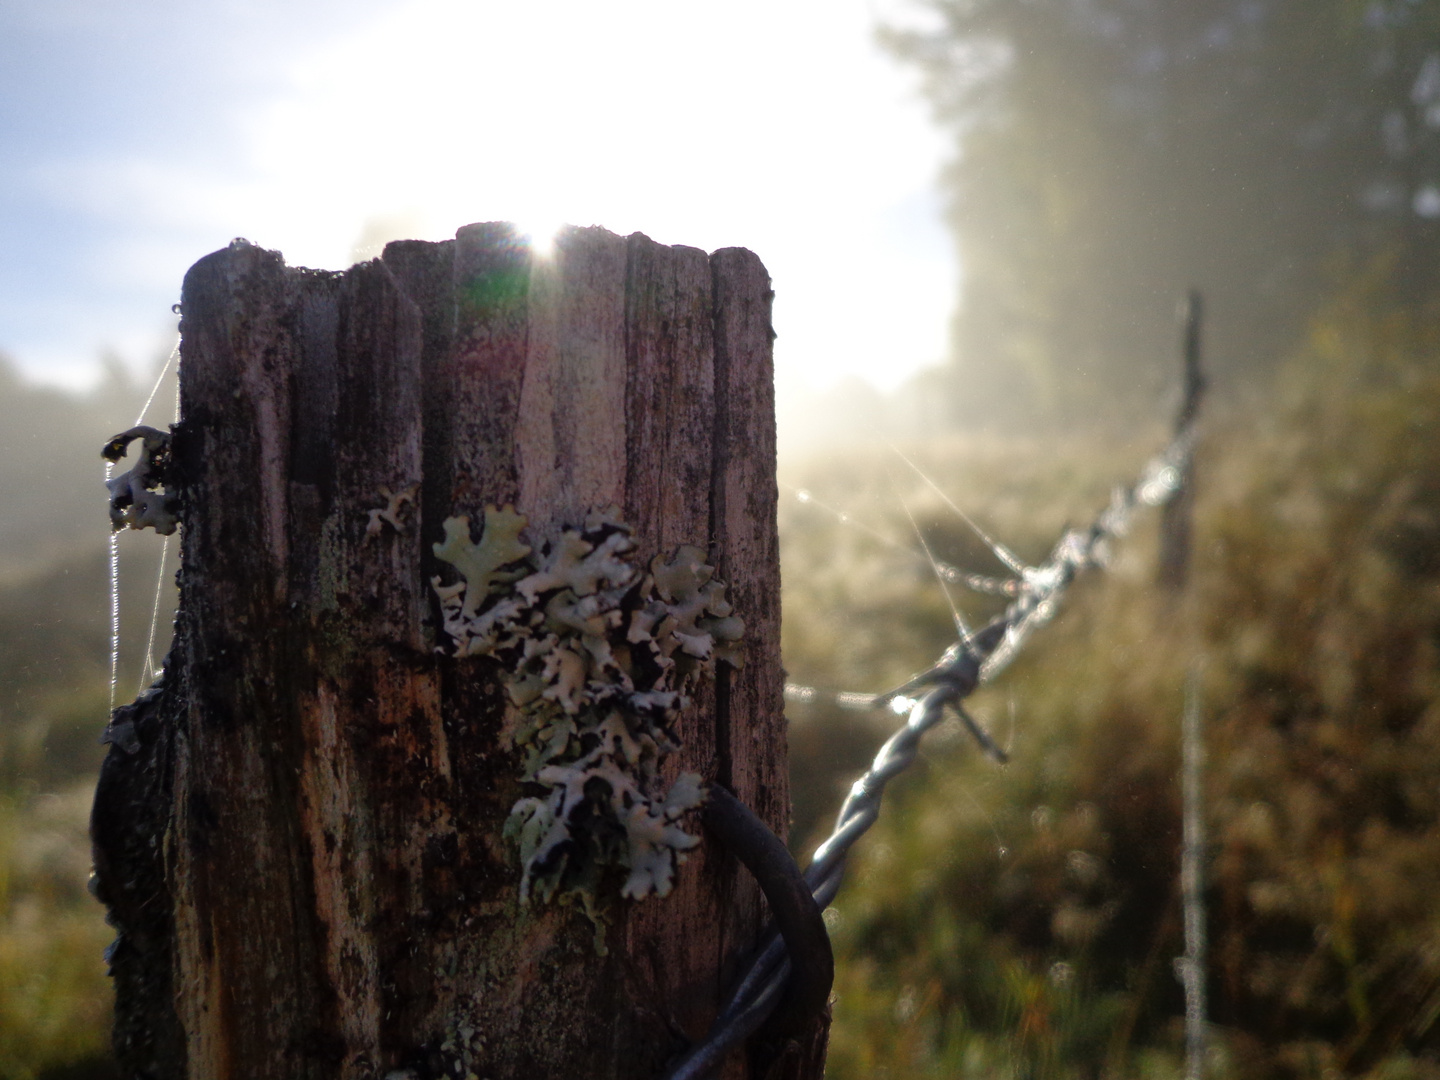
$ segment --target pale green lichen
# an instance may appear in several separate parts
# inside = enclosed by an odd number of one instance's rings
[[[635,899],[672,890],[676,866],[699,841],[679,824],[683,815],[703,803],[705,789],[698,775],[683,774],[665,791],[659,765],[678,746],[672,728],[699,683],[713,674],[717,660],[738,666],[743,623],[732,611],[700,548],[682,547],[668,560],[657,556],[643,574],[630,561],[635,546],[629,528],[612,513],[592,513],[584,524],[534,551],[519,538],[527,522],[511,508],[490,508],[479,544],[471,539],[466,517],[444,521],[446,540],[434,546],[435,555],[459,570],[462,580],[449,585],[433,579],[452,656],[492,655],[506,666],[508,697],[520,714],[513,739],[525,754],[522,780],[536,789],[514,805],[505,832],[518,842],[522,867],[521,897],[579,901],[600,929],[602,879],[623,870],[622,896]]]

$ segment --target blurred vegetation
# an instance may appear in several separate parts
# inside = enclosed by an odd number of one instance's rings
[[[101,954],[112,935],[84,886],[90,869],[86,832],[93,780],[71,781],[64,790],[31,797],[0,796],[0,1075],[6,1078],[108,1076],[110,999]]]
[[[117,1075],[109,1058],[111,995],[102,953],[114,936],[86,887],[90,864],[88,818],[95,776],[105,749],[97,742],[107,715],[110,644],[110,578],[100,448],[111,435],[134,424],[151,387],[138,385],[115,363],[95,391],[80,396],[27,384],[0,356],[0,497],[8,509],[0,524],[0,1080],[106,1080]],[[173,608],[173,587],[165,588],[155,608],[157,579],[171,583],[175,564],[159,569],[161,545],[153,536],[120,536],[122,609],[119,700],[129,700],[136,690],[153,615],[164,648]],[[153,402],[149,419],[162,425],[175,408],[172,383]]]
[[[1394,285],[1420,297],[1440,286],[1440,7],[1427,0],[919,0],[917,26],[885,35],[896,56],[918,73],[937,122],[953,137],[955,152],[941,182],[962,275],[955,318],[949,401],[953,417],[968,426],[1133,421],[1151,415],[1159,386],[1155,360],[1171,348],[1170,306],[1190,287],[1201,287],[1216,318],[1210,337],[1211,368],[1234,380],[1272,371],[1350,266],[1391,251],[1406,267]]]
[[[1183,1075],[1183,997],[1171,961],[1183,953],[1179,899],[1179,730],[1186,670],[1201,661],[1207,734],[1206,811],[1212,1076],[1244,1078],[1440,1076],[1440,505],[1440,296],[1423,305],[1397,299],[1397,263],[1380,258],[1328,302],[1264,399],[1210,410],[1198,461],[1195,553],[1189,589],[1177,600],[1154,588],[1154,518],[1118,546],[1113,571],[1077,584],[1062,615],[974,705],[1013,757],[1004,769],[980,759],[954,722],[938,729],[915,773],[896,782],[878,827],[860,845],[831,919],[838,967],[829,1074],[835,1078],[991,1076],[1062,1078]],[[989,573],[1000,569],[951,511],[903,462],[829,457],[784,473],[810,500],[784,503],[785,661],[793,681],[845,689],[877,690],[928,664],[953,637],[946,602],[927,567],[818,509],[822,502],[895,539],[908,539],[903,499],[941,559]],[[1064,523],[1084,522],[1166,437],[1159,426],[1124,445],[973,437],[913,447],[920,468],[986,527],[1029,559],[1041,556]],[[790,705],[798,850],[823,834],[843,790],[897,718],[860,716],[821,705]],[[981,599],[956,594],[974,620],[988,612]]]

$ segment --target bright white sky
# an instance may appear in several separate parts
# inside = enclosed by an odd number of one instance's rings
[[[912,77],[873,43],[876,21],[906,17],[903,0],[528,0],[212,0],[48,0],[0,7],[0,349],[35,379],[75,386],[92,381],[106,349],[142,370],[167,349],[181,277],[190,263],[238,235],[283,251],[290,263],[338,269],[372,253],[365,245],[402,235],[441,240],[469,221],[508,219],[539,227],[565,221],[702,247],[747,246],[763,257],[776,284],[777,373],[782,387],[825,387],[850,374],[886,389],[943,358],[957,274],[934,183],[949,147],[930,124]]]

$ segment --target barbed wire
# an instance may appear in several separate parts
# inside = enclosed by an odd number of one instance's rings
[[[1003,764],[1007,754],[965,709],[962,701],[1005,669],[1036,630],[1053,620],[1069,587],[1081,571],[1108,566],[1110,543],[1127,535],[1137,509],[1163,506],[1183,488],[1195,442],[1195,409],[1184,408],[1172,442],[1148,461],[1134,484],[1114,489],[1110,502],[1086,528],[1066,528],[1042,563],[1029,567],[951,504],[1014,575],[997,579],[929,561],[939,577],[979,592],[1013,598],[1002,613],[977,631],[971,631],[956,612],[959,637],[930,668],[882,694],[826,694],[814,687],[787,683],[786,699],[810,703],[826,697],[847,708],[903,707],[907,720],[881,747],[868,770],[853,785],[838,814],[833,832],[816,849],[803,877],[817,906],[823,909],[836,897],[843,879],[847,855],[854,844],[877,820],[886,784],[915,762],[922,737],[950,710],[958,716],[984,753]],[[701,1080],[719,1066],[730,1051],[759,1030],[779,1004],[792,971],[784,940],[777,931],[769,930],[702,1043],[691,1049],[668,1075],[667,1080]],[[867,526],[866,530],[891,546],[904,547]],[[817,502],[804,490],[797,493],[804,502]]]

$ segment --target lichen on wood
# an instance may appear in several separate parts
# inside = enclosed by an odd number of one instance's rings
[[[699,683],[712,677],[718,660],[737,666],[744,627],[698,547],[682,546],[669,559],[657,556],[644,574],[631,563],[635,547],[631,531],[614,510],[591,512],[581,528],[565,529],[554,541],[534,547],[519,540],[527,520],[510,508],[487,507],[480,542],[471,539],[468,517],[451,517],[443,523],[446,539],[433,552],[462,575],[453,585],[433,579],[453,657],[490,656],[502,662],[510,702],[519,715],[512,741],[525,752],[522,780],[540,793],[519,798],[511,810],[505,834],[518,842],[522,867],[521,898],[576,900],[603,932],[605,877],[627,870],[619,895],[633,900],[671,892],[677,864],[699,841],[678,822],[704,801],[704,786],[698,774],[682,773],[666,788],[661,775],[662,762],[678,747],[673,725]]]
[[[173,534],[179,523],[180,501],[169,488],[174,483],[171,477],[170,434],[144,425],[134,427],[113,437],[102,450],[102,456],[109,462],[114,463],[125,457],[130,443],[140,441],[141,447],[136,462],[129,470],[106,480],[112,531],[151,528],[163,535]]]
[[[367,511],[368,521],[366,528],[366,538],[379,537],[387,524],[396,534],[404,531],[415,512],[415,497],[419,487],[418,481],[396,491],[385,485],[379,487],[379,496],[386,501],[384,506],[371,508]]]

